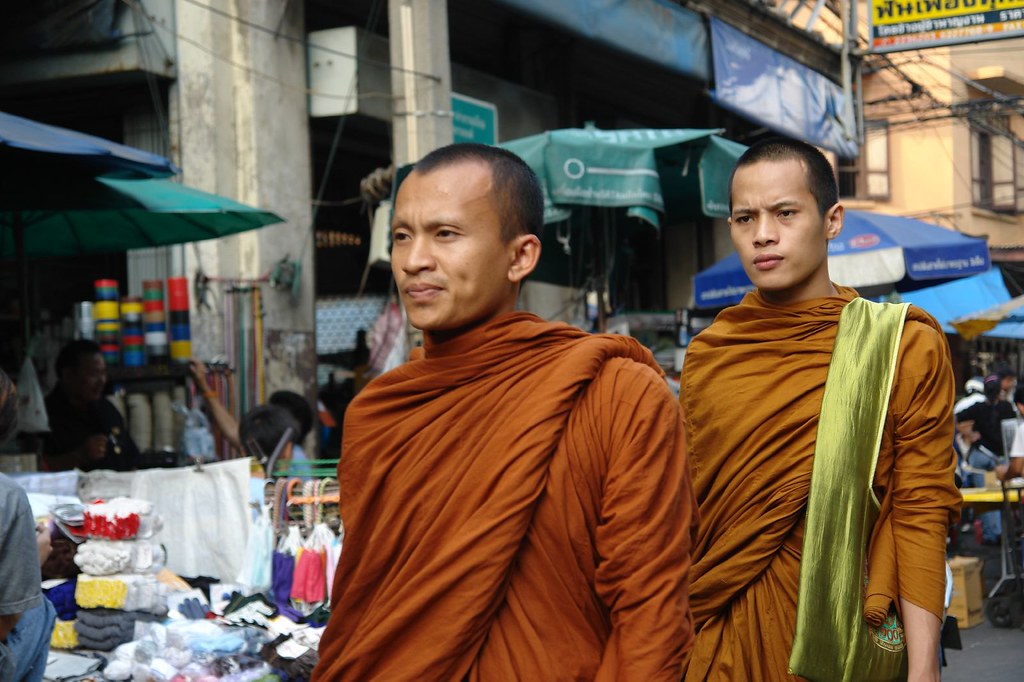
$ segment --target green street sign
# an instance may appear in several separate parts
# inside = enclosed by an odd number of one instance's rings
[[[452,101],[453,124],[454,142],[471,142],[492,145],[497,144],[497,109],[494,104],[462,95],[453,92],[451,97]]]

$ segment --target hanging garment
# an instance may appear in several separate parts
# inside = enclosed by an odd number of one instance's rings
[[[274,550],[272,558],[272,592],[276,606],[280,608],[289,603],[295,567],[295,556]]]
[[[274,536],[269,515],[270,511],[269,506],[264,506],[254,524],[250,534],[242,567],[238,575],[237,582],[247,586],[256,592],[264,592],[272,586],[272,557]]]
[[[136,472],[131,487],[131,497],[152,501],[155,512],[162,518],[163,528],[153,536],[153,541],[165,545],[167,552],[167,569],[176,574],[190,577],[207,576],[224,581],[234,580],[241,570],[252,522],[248,506],[250,473],[248,458],[205,464],[200,472],[192,467],[173,469],[155,469]]]

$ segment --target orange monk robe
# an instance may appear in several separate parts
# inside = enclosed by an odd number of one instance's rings
[[[724,312],[688,346],[681,385],[694,485],[701,517],[691,573],[691,601],[697,637],[687,662],[686,680],[785,680],[794,631],[804,523],[819,412],[840,311],[857,293],[839,286],[839,295],[786,306],[770,305],[755,291]],[[944,560],[947,525],[959,507],[960,497],[954,485],[952,400],[954,387],[947,342],[933,318],[912,306],[905,326],[874,482],[875,492],[883,506],[870,549],[870,592],[885,605],[902,597],[942,618],[945,586]]]
[[[680,411],[649,352],[630,337],[592,335],[524,313],[509,313],[455,340],[427,347],[423,355],[372,382],[347,409],[339,477],[346,538],[334,585],[331,618],[323,637],[314,680],[576,680],[678,680],[692,633],[686,582],[695,518]]]

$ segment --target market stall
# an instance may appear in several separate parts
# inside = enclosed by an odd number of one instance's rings
[[[193,467],[127,472],[104,471],[14,474],[16,480],[27,490],[36,520],[49,523],[55,546],[70,548],[54,553],[44,566],[44,592],[59,612],[51,643],[53,672],[47,671],[47,679],[75,679],[86,674],[97,680],[146,679],[228,679],[238,682],[261,679],[306,679],[316,661],[318,640],[328,617],[327,602],[344,535],[337,507],[338,485],[332,478],[253,478],[249,459],[239,459]]]

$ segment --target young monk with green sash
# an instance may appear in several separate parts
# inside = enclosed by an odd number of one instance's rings
[[[842,230],[843,216],[832,167],[819,151],[801,142],[775,139],[753,145],[739,160],[731,182],[730,237],[756,290],[724,312],[688,346],[681,391],[700,522],[693,554],[690,601],[695,623],[695,643],[685,662],[685,680],[939,680],[938,654],[945,585],[945,541],[948,525],[959,510],[960,496],[953,483],[953,379],[947,344],[938,324],[924,312],[911,306],[883,306],[858,299],[858,292],[830,281],[827,245]]]
[[[456,681],[623,680],[678,682],[692,635],[686,582],[695,515],[680,408],[648,350],[631,337],[592,334],[515,310],[520,282],[536,267],[543,213],[543,193],[532,170],[511,152],[480,145],[450,145],[425,156],[398,188],[392,225],[392,269],[410,323],[424,332],[424,345],[409,362],[369,383],[347,409],[339,470],[340,504],[346,535],[313,681]]]

